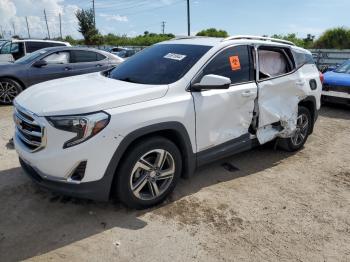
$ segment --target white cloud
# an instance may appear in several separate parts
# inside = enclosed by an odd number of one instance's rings
[[[100,14],[99,15],[99,16],[104,18],[108,21],[127,22],[128,22],[128,17],[126,16],[117,15],[109,14],[102,13]]]
[[[28,37],[25,17],[27,15],[31,38],[42,38],[47,37],[47,31],[44,16],[44,8],[46,11],[50,35],[52,37],[58,37],[60,33],[59,30],[59,14],[61,14],[62,22],[62,35],[71,35],[75,37],[82,37],[77,31],[77,21],[74,13],[80,8],[75,5],[64,5],[64,0],[0,0],[0,24],[5,32],[5,36],[10,37],[10,30],[13,35],[13,30],[15,29],[17,35],[24,37]]]

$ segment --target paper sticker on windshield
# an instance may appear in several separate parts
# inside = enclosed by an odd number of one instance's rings
[[[180,61],[184,59],[185,57],[186,59],[186,55],[172,53],[169,53],[163,57],[165,58],[175,60]]]
[[[229,58],[232,71],[240,70],[241,68],[239,56],[230,56]]]

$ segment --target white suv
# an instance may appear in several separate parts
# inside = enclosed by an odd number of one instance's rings
[[[52,190],[69,195],[105,201],[113,194],[129,207],[142,208],[159,203],[172,191],[180,177],[189,177],[196,167],[274,140],[282,147],[290,151],[299,150],[312,132],[319,108],[322,84],[319,73],[313,61],[311,53],[288,42],[274,39],[249,36],[238,36],[225,39],[211,38],[182,38],[160,43],[144,50],[109,72],[89,74],[41,83],[26,90],[16,98],[14,115],[16,126],[14,141],[22,166],[37,183]]]

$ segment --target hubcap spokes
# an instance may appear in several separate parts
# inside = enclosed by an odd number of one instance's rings
[[[303,143],[307,135],[309,124],[307,116],[304,114],[300,114],[302,115],[298,116],[297,123],[296,131],[291,139],[292,143],[296,146],[298,146]]]
[[[15,86],[12,84],[8,82],[0,82],[0,102],[5,103],[11,103],[18,93],[18,92]]]
[[[131,189],[134,195],[138,198],[144,200],[150,200],[154,199],[166,191],[169,187],[173,179],[175,172],[175,163],[174,159],[170,153],[165,150],[161,149],[155,149],[144,154],[136,163],[132,171],[130,179],[130,183]]]

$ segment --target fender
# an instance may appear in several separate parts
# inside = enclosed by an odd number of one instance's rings
[[[132,132],[122,139],[122,140],[115,152],[108,166],[102,179],[106,189],[108,188],[109,193],[111,193],[112,186],[114,183],[114,179],[118,174],[118,170],[119,164],[124,155],[130,146],[136,141],[142,137],[154,135],[161,135],[166,137],[172,140],[179,148],[182,154],[183,158],[183,178],[189,178],[193,174],[196,167],[196,159],[192,149],[192,144],[190,138],[186,129],[183,124],[173,121],[175,122],[164,122],[140,128]]]

